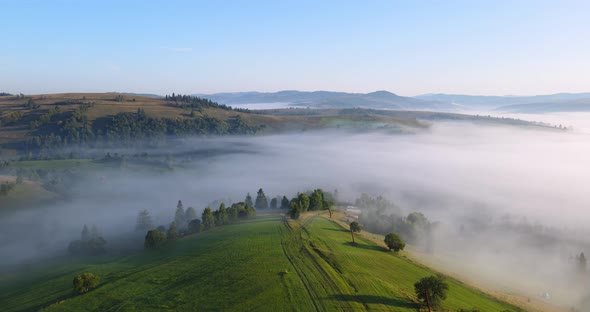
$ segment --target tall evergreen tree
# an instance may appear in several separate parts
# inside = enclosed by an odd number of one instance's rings
[[[153,228],[153,225],[151,217],[148,210],[146,209],[142,209],[144,210],[139,211],[137,218],[136,226],[136,230],[138,230],[145,231]]]
[[[250,206],[253,206],[253,203],[252,198],[250,194],[251,193],[248,193],[245,200],[245,203]]]
[[[281,209],[288,209],[289,207],[289,201],[287,197],[285,196],[284,195],[281,201]]]
[[[278,203],[278,199],[276,198],[272,198],[270,204],[270,209],[277,209]]]
[[[179,200],[177,204],[177,207],[175,215],[175,219],[176,227],[182,230],[186,228],[185,212],[183,208],[183,205],[181,200]]]
[[[268,202],[264,192],[262,188],[260,188],[257,193],[257,195],[255,203],[255,208],[258,209],[267,209],[268,207]]]

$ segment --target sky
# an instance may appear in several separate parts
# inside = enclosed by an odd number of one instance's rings
[[[590,1],[392,1],[304,1],[119,1],[0,0],[2,11],[0,23],[0,91],[27,94],[70,92],[207,93],[244,91],[319,90],[366,92],[385,90],[408,96],[430,93],[446,93],[492,95],[524,95],[590,91]]]

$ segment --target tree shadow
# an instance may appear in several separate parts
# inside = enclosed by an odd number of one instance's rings
[[[354,243],[350,242],[345,242],[344,245],[350,246],[363,249],[377,251],[388,251],[387,249],[377,245],[369,244],[361,244],[357,242]]]
[[[340,294],[331,296],[330,299],[341,301],[349,301],[358,302],[364,304],[381,304],[398,307],[407,308],[413,308],[415,309],[420,307],[419,305],[413,302],[400,299],[381,296],[369,295],[350,295]]]
[[[326,230],[340,232],[350,232],[350,231],[342,229],[328,228],[323,228],[321,229]]]

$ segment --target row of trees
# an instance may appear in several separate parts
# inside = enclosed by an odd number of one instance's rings
[[[182,236],[188,235],[210,230],[216,227],[236,223],[240,220],[254,218],[256,215],[256,209],[250,205],[244,202],[234,203],[228,209],[223,202],[217,210],[213,211],[210,207],[205,208],[201,215],[201,219],[197,218],[196,212],[193,207],[189,207],[185,210],[182,201],[178,200],[174,221],[172,222],[167,230],[164,226],[160,226],[154,230],[152,220],[147,210],[140,211],[138,215],[136,229],[141,230],[149,229],[145,237],[144,246],[147,248],[154,248],[163,244],[167,241],[172,241]]]
[[[261,210],[268,209],[288,209],[289,205],[289,199],[285,196],[279,196],[272,198],[269,203],[267,196],[261,187],[257,193],[257,195],[254,202],[249,192],[244,201],[247,205],[253,206],[257,209]]]
[[[216,108],[232,111],[247,112],[251,112],[247,109],[233,108],[229,106],[212,101],[208,99],[202,98],[195,96],[188,95],[184,95],[172,93],[172,95],[165,95],[165,100],[170,104],[183,108],[190,108],[202,111],[203,108]]]
[[[36,130],[36,135],[32,138],[27,147],[34,149],[46,148],[51,149],[74,144],[90,145],[98,143],[114,146],[125,144],[134,144],[139,140],[146,140],[152,142],[164,142],[169,136],[202,135],[253,134],[261,130],[265,126],[250,126],[238,115],[225,121],[207,116],[200,116],[190,119],[178,119],[158,118],[147,116],[144,110],[139,107],[136,113],[119,113],[100,123],[93,123],[87,118],[86,111],[88,106],[80,104],[80,107],[66,117],[59,115],[60,121],[64,118],[63,122],[57,122],[57,126],[53,125],[59,111],[58,107],[53,108],[48,114],[41,115],[38,120],[31,121],[30,127]],[[9,122],[17,122],[22,118],[22,114],[18,110],[15,116],[7,116]]]
[[[81,234],[81,239],[70,242],[68,249],[69,252],[74,255],[98,255],[102,254],[106,251],[105,248],[107,242],[102,236],[98,228],[94,225],[89,229],[87,225],[84,225]]]
[[[331,207],[333,204],[333,198],[331,194],[320,189],[317,189],[308,194],[304,193],[300,193],[294,198],[289,202],[289,216],[293,219],[298,219],[301,214],[309,210],[310,211],[328,210],[330,213],[330,217],[332,214]]]

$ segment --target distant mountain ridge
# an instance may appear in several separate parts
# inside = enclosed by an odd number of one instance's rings
[[[222,93],[212,94],[194,94],[201,97],[205,97],[217,102],[229,105],[235,105],[255,103],[288,103],[292,106],[319,108],[334,108],[355,107],[385,109],[436,110],[453,111],[460,107],[452,104],[434,100],[429,100],[400,96],[387,91],[377,91],[369,93],[354,93],[323,91],[314,91],[312,92],[289,90],[274,92],[269,93],[255,92]]]
[[[448,112],[453,112],[465,110],[491,110],[518,113],[572,112],[585,112],[590,111],[590,93],[561,93],[545,95],[523,96],[491,96],[448,94],[428,94],[411,97],[400,96],[394,93],[384,90],[367,93],[354,93],[327,91],[307,91],[286,90],[277,92],[244,92],[205,94],[194,94],[223,104],[232,105],[275,103],[283,103],[288,106],[318,108],[362,108],[404,110],[424,110]]]
[[[486,96],[470,95],[448,94],[428,94],[416,96],[416,98],[433,101],[440,101],[448,103],[452,103],[463,107],[476,108],[488,108],[499,109],[505,106],[543,103],[573,101],[588,99],[590,99],[590,93],[557,93],[557,94],[526,96]]]

